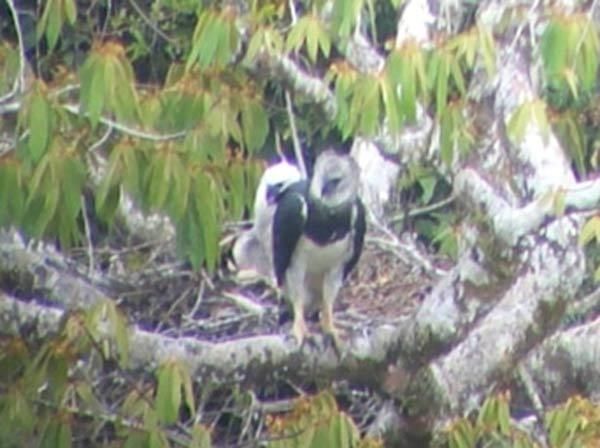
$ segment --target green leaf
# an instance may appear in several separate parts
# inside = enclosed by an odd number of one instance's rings
[[[218,258],[218,222],[217,209],[218,193],[215,189],[215,185],[212,179],[204,175],[199,175],[194,180],[193,210],[200,228],[200,234],[202,242],[197,244],[202,245],[204,261],[208,270],[212,272],[216,265]]]
[[[491,30],[481,25],[478,25],[478,29],[480,52],[483,58],[485,68],[489,77],[493,76],[496,71],[496,56],[495,43],[493,35]]]
[[[450,63],[450,70],[452,75],[452,79],[453,79],[461,95],[466,95],[466,88],[465,83],[462,72],[460,68],[460,65],[457,60]]]
[[[105,70],[105,86],[113,91],[112,101],[109,102],[119,121],[131,121],[137,118],[138,102],[137,97],[133,83],[130,64],[128,60],[124,58],[111,58],[106,61]]]
[[[148,446],[149,442],[149,436],[147,432],[144,432],[133,429],[130,429],[127,433],[127,437],[123,445],[123,448],[135,448],[144,447]]]
[[[585,16],[582,22],[582,27],[585,34],[581,37],[582,41],[580,52],[576,57],[576,71],[581,80],[583,87],[586,91],[591,90],[596,84],[596,76],[598,69],[598,55],[600,51],[600,43],[598,33],[598,28],[594,22]]]
[[[201,68],[207,68],[213,61],[219,45],[220,41],[224,34],[223,24],[215,14],[213,19],[207,22],[194,46],[198,48],[197,53],[197,60]]]
[[[63,197],[62,206],[69,220],[73,221],[78,217],[81,207],[81,196],[86,177],[85,167],[78,158],[67,156],[63,162],[60,175],[61,181],[61,189]]]
[[[445,109],[447,104],[448,89],[449,71],[450,69],[449,64],[452,62],[448,60],[448,56],[444,55],[440,59],[438,66],[437,78],[436,87],[436,112],[438,117],[441,117]]]
[[[325,57],[329,56],[331,45],[331,40],[320,18],[314,15],[308,15],[305,32],[305,40],[307,48],[307,52],[311,61],[316,62],[319,48],[320,48]]]
[[[48,146],[52,131],[51,126],[51,111],[50,106],[45,98],[38,88],[32,94],[29,106],[28,122],[29,124],[29,134],[28,143],[30,160],[35,163],[43,156]]]
[[[60,426],[58,422],[51,420],[45,426],[40,439],[40,443],[39,448],[58,448],[60,441]]]
[[[183,162],[177,154],[173,159],[171,166],[171,175],[172,184],[169,193],[168,205],[170,215],[176,220],[181,219],[188,205],[190,187],[191,185],[191,180],[189,171],[184,167]]]
[[[411,59],[400,66],[401,102],[402,112],[408,121],[413,122],[416,118],[416,94],[417,81],[415,76],[416,72],[416,68],[413,64],[415,61]]]
[[[160,367],[158,371],[158,386],[155,403],[158,418],[162,423],[171,424],[177,420],[181,401],[181,379],[175,362],[168,362]]]
[[[233,162],[228,171],[229,178],[228,186],[230,190],[228,195],[230,199],[230,215],[234,219],[241,219],[244,212],[244,168],[242,164]]]
[[[421,200],[424,205],[429,204],[432,198],[438,181],[436,177],[431,175],[428,175],[419,177],[417,181],[422,190]]]
[[[46,30],[46,38],[48,46],[50,50],[54,49],[61,31],[63,22],[63,13],[62,9],[63,5],[61,0],[57,0],[59,1],[54,2],[54,6],[51,10],[48,16],[48,20]]]
[[[66,423],[60,423],[59,428],[58,437],[57,435],[58,444],[56,448],[70,448],[72,445],[72,433],[70,424]]]
[[[499,432],[505,436],[509,436],[511,432],[511,421],[510,410],[508,401],[509,399],[507,394],[501,394],[499,398],[498,413],[498,420],[497,420]]]
[[[363,4],[363,0],[335,0],[333,6],[333,13],[332,24],[334,32],[341,37],[344,37],[349,35],[353,29],[360,10],[361,10]]]
[[[546,105],[544,101],[537,99],[532,102],[531,110],[532,116],[535,122],[538,126],[543,138],[546,144],[550,135],[550,127],[546,110]]]
[[[550,79],[559,75],[567,65],[568,51],[568,43],[565,37],[567,30],[563,23],[555,19],[549,23],[544,32],[541,39],[540,48],[546,74]]]
[[[189,259],[194,269],[199,269],[204,261],[205,257],[204,239],[201,231],[201,227],[194,202],[196,200],[192,197],[191,203],[195,206],[190,206],[181,220],[177,224],[177,230],[176,234],[177,240],[177,247],[180,254]]]
[[[596,239],[597,242],[600,242],[600,216],[594,216],[585,223],[582,228],[579,237],[579,243],[582,247],[586,245],[593,240]]]
[[[203,426],[199,424],[195,424],[192,428],[192,440],[189,448],[212,448],[210,433],[208,429]]]
[[[449,433],[449,444],[450,448],[470,448],[474,447],[476,443],[476,439],[475,430],[471,424],[468,420],[462,419],[464,420],[460,420],[453,425]]]
[[[65,14],[68,21],[71,25],[75,24],[77,17],[77,11],[76,4],[75,0],[63,0],[64,2]]]
[[[158,428],[156,428],[149,432],[148,448],[166,448],[170,446],[168,440],[163,431]]]
[[[351,106],[349,119],[350,125],[358,131],[367,135],[372,135],[376,130],[379,124],[380,108],[379,84],[376,80],[369,76],[363,76],[354,85],[352,102]]]
[[[170,158],[162,154],[156,154],[152,160],[148,174],[148,185],[147,202],[151,207],[160,208],[164,205],[170,188],[170,180],[167,175],[169,169],[168,165]]]
[[[80,400],[82,411],[88,411],[94,413],[99,413],[103,410],[103,405],[98,399],[95,395],[90,384],[86,381],[78,381],[75,385],[75,389],[76,393]]]
[[[250,151],[255,151],[261,148],[264,144],[268,134],[269,128],[268,116],[266,112],[259,101],[250,100],[252,101],[245,101],[242,106],[241,115],[242,128],[245,142]]]
[[[446,108],[440,118],[440,158],[448,167],[452,163],[453,159],[456,140],[455,137],[458,131],[456,128],[457,124],[453,112],[453,108]]]
[[[116,346],[120,361],[122,366],[127,366],[129,351],[129,329],[126,318],[113,301],[106,301],[105,304],[106,314],[108,321],[111,326],[111,334]]]
[[[81,102],[82,110],[87,113],[93,129],[97,125],[103,109],[106,99],[105,83],[104,79],[105,75],[105,63],[96,55],[92,53],[83,65],[80,72],[81,84]]]
[[[107,170],[96,192],[95,197],[96,211],[100,217],[106,221],[111,221],[120,200],[120,184],[123,170],[122,166],[123,162],[121,157],[122,151],[118,145],[112,151],[109,158]]]
[[[0,197],[5,199],[0,202],[0,227],[7,226],[19,222],[24,211],[25,201],[25,194],[23,186],[21,167],[16,160],[11,162],[0,163]]]
[[[310,16],[307,15],[300,18],[293,26],[290,32],[286,41],[286,51],[297,51],[303,44],[306,40],[308,36],[308,29],[310,20]]]
[[[576,101],[578,98],[578,79],[575,73],[572,69],[565,69],[563,73],[563,78],[567,84],[570,90],[573,97]]]
[[[37,194],[32,192],[29,197],[27,203],[27,219],[30,223],[32,227],[32,233],[38,237],[43,235],[55,214],[59,204],[60,192],[58,185],[49,185],[48,181],[44,186],[44,191]]]
[[[401,115],[399,102],[395,90],[396,86],[392,84],[392,81],[389,75],[380,80],[380,90],[390,131],[394,132],[399,130],[402,124],[402,115]]]
[[[528,125],[532,115],[532,102],[524,102],[517,109],[512,112],[507,124],[507,135],[512,142],[516,144],[520,143],[524,137]]]
[[[596,282],[600,282],[600,266],[595,270],[594,275],[594,281]]]

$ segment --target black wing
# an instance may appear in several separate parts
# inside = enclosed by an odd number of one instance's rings
[[[343,278],[344,276],[344,280],[356,265],[360,257],[364,243],[364,239],[366,231],[366,215],[365,208],[361,200],[357,199],[355,206],[356,208],[354,212],[353,221],[351,224],[353,235],[353,251],[352,256],[344,266]]]
[[[273,257],[274,269],[278,285],[282,286],[285,279],[285,273],[289,266],[297,244],[304,231],[307,215],[306,192],[307,186],[304,180],[287,188],[279,198],[273,221]]]

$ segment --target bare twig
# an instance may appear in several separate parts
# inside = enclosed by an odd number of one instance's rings
[[[222,295],[232,301],[235,305],[260,317],[265,313],[265,308],[248,298],[240,294],[229,292],[224,292]]]
[[[158,28],[157,24],[151,20],[137,3],[135,0],[129,0],[130,3],[135,10],[146,24],[159,36],[166,41],[173,45],[178,46],[178,43],[172,38]]]
[[[296,155],[297,163],[300,169],[303,178],[307,178],[307,171],[306,166],[304,161],[300,144],[295,123],[295,119],[294,114],[292,108],[292,103],[289,91],[286,90],[285,95],[286,102],[286,106],[289,118],[295,155]]]
[[[81,206],[81,212],[84,224],[84,229],[86,237],[87,246],[88,262],[88,277],[92,280],[95,268],[94,247],[93,245],[91,232],[85,199],[83,193],[80,198]]]
[[[203,300],[205,288],[205,282],[201,281],[199,286],[197,295],[196,296],[196,301],[190,312],[185,315],[183,319],[194,319],[194,316],[201,305]]]
[[[535,412],[536,422],[536,426],[538,426],[538,433],[540,434],[539,441],[543,448],[547,448],[549,445],[544,427],[544,421],[545,409],[532,377],[523,364],[520,364],[517,368],[517,374],[525,391],[533,406]]]
[[[184,137],[188,131],[181,131],[169,134],[156,134],[143,131],[136,129],[110,119],[100,116],[99,121],[104,124],[120,131],[133,137],[155,141],[162,141],[176,139]],[[81,112],[79,105],[71,104],[64,104],[62,107],[69,112],[78,116]]]
[[[407,255],[427,272],[433,273],[437,275],[444,275],[446,272],[432,265],[430,261],[426,257],[422,256],[416,248],[402,243],[399,238],[378,219],[374,214],[370,213],[370,221],[376,229],[383,233],[388,238],[367,237],[367,241],[372,241],[376,243],[382,244],[393,251],[402,261],[408,264],[410,262],[405,255]]]
[[[97,157],[95,155],[94,157],[94,152],[104,144],[109,138],[112,133],[113,129],[113,127],[109,125],[108,125],[106,130],[104,134],[100,137],[100,139],[95,142],[89,147],[86,155],[91,157],[90,158],[90,159],[98,161]]]
[[[294,24],[297,22],[297,14],[295,5],[294,0],[289,0],[288,2],[290,13],[291,19],[291,23]]]
[[[405,217],[414,217],[429,213],[436,210],[444,207],[450,204],[455,200],[455,196],[451,194],[451,196],[433,204],[423,207],[411,210],[405,214],[400,214],[396,215],[390,219],[390,223],[396,223],[405,219]]]

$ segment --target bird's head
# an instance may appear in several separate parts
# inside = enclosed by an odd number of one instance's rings
[[[255,214],[260,212],[264,208],[275,203],[280,193],[288,186],[300,180],[301,176],[300,172],[296,166],[285,161],[283,161],[267,168],[262,176],[256,193],[255,206]]]
[[[335,208],[346,205],[353,202],[357,198],[359,183],[359,170],[358,166],[352,157],[336,153],[334,150],[329,149],[320,154],[317,159],[315,164],[313,176],[310,185],[310,192],[311,196],[323,203],[326,207]]]

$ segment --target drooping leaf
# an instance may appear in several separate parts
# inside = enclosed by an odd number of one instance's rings
[[[360,11],[363,5],[363,0],[335,0],[333,3],[333,11],[332,24],[334,32],[342,37],[347,36],[351,33],[354,27]]]
[[[81,96],[80,98],[82,111],[87,113],[93,129],[97,125],[103,109],[106,99],[105,83],[104,78],[105,70],[104,65],[97,54],[92,52],[88,57],[82,66],[80,71],[81,87]]]
[[[308,34],[309,16],[303,16],[295,23],[293,25],[288,35],[286,42],[286,51],[298,51],[303,44],[306,40]]]
[[[76,1],[74,0],[63,0],[64,4],[65,12],[65,16],[69,23],[72,25],[76,22],[77,16],[77,10]]]
[[[155,403],[158,419],[163,423],[170,424],[175,422],[178,416],[181,399],[181,379],[178,371],[176,362],[172,361],[164,364],[158,369],[158,385]]]
[[[29,103],[28,114],[28,128],[29,132],[28,145],[29,151],[28,155],[30,160],[35,163],[41,158],[48,147],[52,130],[52,121],[50,105],[39,88],[35,88],[33,92]]]
[[[600,216],[594,216],[585,223],[582,228],[579,237],[579,244],[583,246],[587,245],[590,242],[595,239],[598,242],[600,242]]]
[[[211,438],[209,430],[205,427],[196,423],[192,428],[192,440],[189,448],[212,448]]]
[[[243,102],[241,113],[242,128],[244,136],[244,140],[249,150],[253,152],[259,149],[264,145],[269,129],[268,115],[258,100],[248,100]]]

